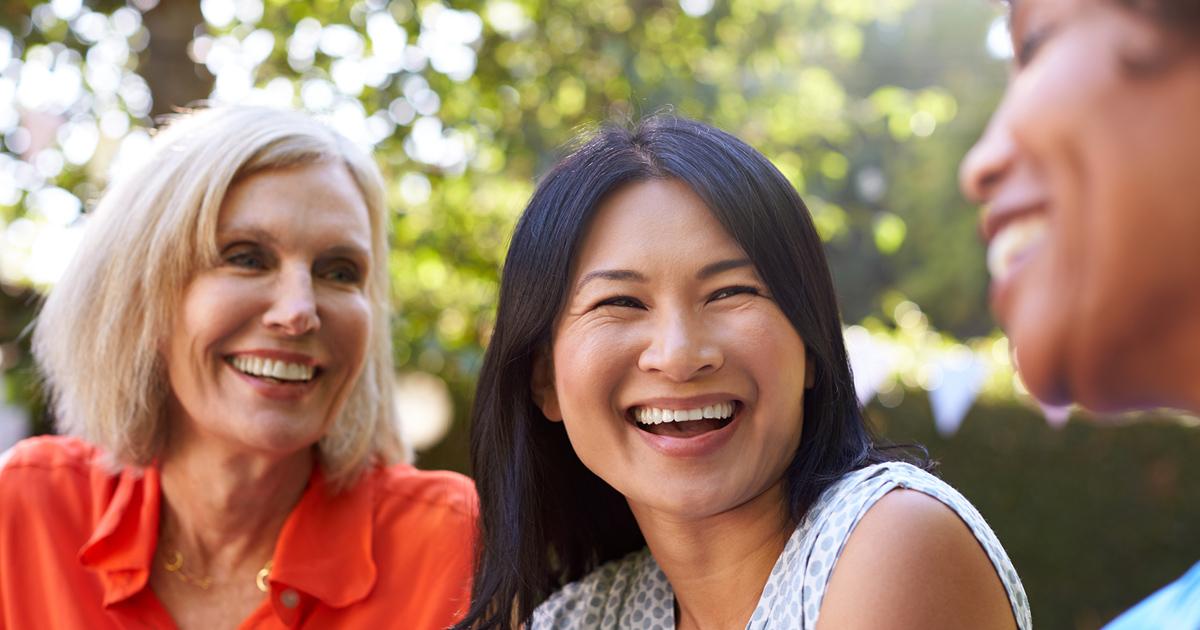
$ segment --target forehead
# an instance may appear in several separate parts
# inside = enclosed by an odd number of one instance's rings
[[[577,261],[580,267],[607,262],[650,261],[666,258],[682,262],[687,258],[698,257],[708,258],[741,254],[741,249],[701,198],[683,182],[673,179],[653,179],[627,185],[611,194],[597,209],[588,228]]]
[[[229,190],[222,204],[218,221],[218,232],[252,228],[286,232],[304,231],[342,237],[348,236],[369,238],[370,222],[367,204],[353,177],[343,164],[332,162],[320,162],[304,165],[264,170],[236,182]]]
[[[1073,11],[1091,6],[1110,3],[1116,4],[1118,0],[1004,0],[1009,9],[1010,22],[1015,22],[1024,18],[1029,13],[1039,13],[1045,10],[1051,10],[1058,11],[1068,9]]]

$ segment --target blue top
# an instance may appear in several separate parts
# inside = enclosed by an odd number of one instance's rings
[[[1142,629],[1169,630],[1200,630],[1200,563],[1197,563],[1181,578],[1155,593],[1105,626],[1103,630],[1138,630]]]

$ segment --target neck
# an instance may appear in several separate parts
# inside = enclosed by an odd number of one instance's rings
[[[787,513],[782,480],[757,497],[729,511],[700,518],[680,518],[642,507],[630,505],[652,554],[672,586],[678,607],[677,628],[744,628],[754,611],[771,570],[781,553],[794,527]]]
[[[305,490],[315,463],[312,451],[307,449],[281,457],[235,450],[213,439],[185,434],[172,437],[160,461],[163,506],[160,518],[159,553],[180,552],[193,571],[216,577],[262,567],[272,556],[276,540],[287,517]]]

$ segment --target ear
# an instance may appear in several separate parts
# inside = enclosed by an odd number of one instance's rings
[[[811,354],[806,351],[805,368],[805,389],[811,389],[815,383],[816,372],[814,362]]]
[[[554,371],[552,361],[544,351],[539,351],[534,358],[531,379],[531,394],[536,405],[540,408],[547,419],[556,422],[562,421],[562,414],[560,409],[554,384]]]

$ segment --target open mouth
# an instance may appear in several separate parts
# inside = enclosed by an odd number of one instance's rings
[[[1002,282],[1008,279],[1022,263],[1030,257],[1045,240],[1049,222],[1046,215],[1038,213],[1031,213],[1005,223],[990,240],[987,251],[987,264],[991,277],[996,281]]]
[[[225,360],[236,370],[246,375],[271,384],[294,385],[301,385],[310,383],[322,373],[319,367],[254,356],[238,355],[228,357]]]
[[[739,411],[742,405],[736,400],[689,409],[664,409],[652,407],[635,407],[630,409],[628,413],[633,423],[641,430],[658,435],[671,437],[688,438],[697,436],[724,428],[730,424]]]

